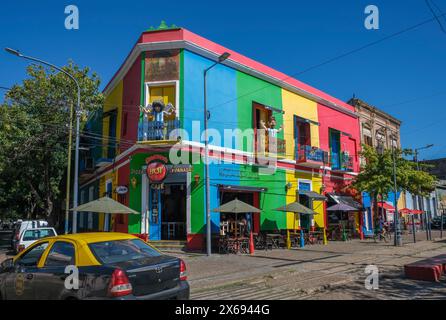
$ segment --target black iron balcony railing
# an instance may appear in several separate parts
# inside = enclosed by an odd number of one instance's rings
[[[298,148],[297,155],[297,162],[301,164],[306,164],[323,165],[324,163],[328,163],[328,152],[325,151],[319,148],[310,146],[308,145],[302,145]]]
[[[180,127],[180,119],[173,119],[175,120],[159,121],[151,121],[145,120],[139,124],[139,129],[138,140],[141,141],[172,140],[176,140],[179,138],[174,134],[174,130],[181,128]]]

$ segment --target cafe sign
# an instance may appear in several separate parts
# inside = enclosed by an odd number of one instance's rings
[[[157,161],[156,161],[149,163],[147,166],[146,172],[150,182],[158,183],[163,181],[165,178],[167,174],[167,169],[165,164],[161,162]]]

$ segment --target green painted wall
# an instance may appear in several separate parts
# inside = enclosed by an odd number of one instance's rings
[[[286,178],[285,171],[277,169],[270,173],[261,173],[258,166],[242,165],[239,169],[246,171],[249,177],[256,177],[255,179],[251,178],[240,181],[240,185],[247,186],[264,187],[268,188],[268,191],[260,194],[260,207],[264,210],[261,215],[261,229],[268,230],[286,228],[286,215],[272,209],[277,208],[286,204],[286,189],[285,191]],[[243,130],[253,128],[253,111],[252,104],[255,102],[273,107],[283,111],[282,100],[282,91],[280,87],[274,85],[241,72],[237,72],[237,80],[238,114],[239,128]],[[283,124],[283,114],[279,112],[273,112],[277,122],[277,129]],[[244,150],[252,152],[252,148],[247,148],[247,144],[244,140]],[[279,138],[284,138],[283,131],[278,133]]]
[[[267,105],[282,110],[282,95],[281,88],[264,81],[241,72],[237,72],[237,94],[238,102],[237,106],[238,118],[238,125],[241,130],[249,129],[253,129],[253,110],[252,106],[254,102]],[[277,123],[277,129],[283,124],[283,115],[280,113],[273,112],[273,116],[275,116]],[[243,146],[243,150],[253,152],[252,148],[247,149],[247,144],[244,140]],[[278,137],[283,139],[283,130],[278,135]]]

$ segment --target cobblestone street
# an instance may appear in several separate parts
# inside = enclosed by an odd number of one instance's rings
[[[424,233],[417,233],[418,243],[410,243],[410,237],[406,237],[404,247],[396,248],[390,243],[376,243],[372,240],[341,242],[331,242],[327,245],[316,245],[292,250],[276,249],[272,251],[256,251],[255,255],[214,255],[210,257],[197,254],[179,254],[188,264],[192,299],[225,299],[232,300],[255,299],[408,299],[431,298],[446,299],[445,278],[439,283],[424,282],[405,279],[403,269],[405,264],[446,252],[446,241],[423,241]],[[379,290],[367,290],[364,285],[366,265],[376,265],[379,269]],[[433,237],[439,235],[434,231]]]

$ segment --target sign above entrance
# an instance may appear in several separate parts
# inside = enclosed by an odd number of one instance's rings
[[[146,170],[148,178],[149,178],[150,182],[156,182],[154,183],[162,182],[165,178],[167,173],[167,169],[165,164],[161,162],[157,161],[156,161],[149,163]]]

